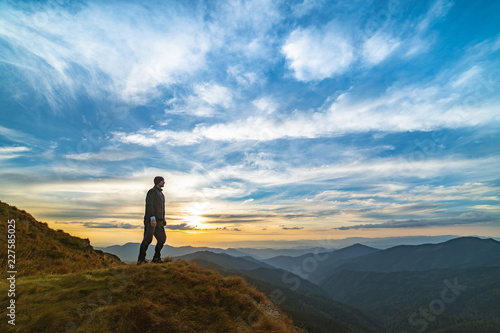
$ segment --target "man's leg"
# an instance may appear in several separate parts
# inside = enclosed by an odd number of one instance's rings
[[[153,261],[157,261],[161,260],[161,250],[166,240],[166,235],[164,227],[162,225],[158,226],[158,224],[154,232],[154,235],[157,241],[157,243],[155,249],[155,254],[153,258]]]
[[[155,233],[155,228],[150,225],[150,223],[145,223],[143,240],[140,246],[140,251],[138,259],[138,261],[144,261],[146,257],[146,253],[148,248],[151,243],[153,238],[153,234]]]

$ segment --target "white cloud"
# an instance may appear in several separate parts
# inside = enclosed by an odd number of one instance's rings
[[[131,143],[143,146],[151,147],[157,145],[165,144],[174,146],[181,145],[191,145],[199,142],[201,138],[195,133],[185,131],[179,132],[167,130],[158,131],[151,129],[144,129],[135,133],[129,134],[122,132],[113,132],[114,140],[124,143]]]
[[[364,42],[363,49],[362,48],[363,59],[368,63],[373,65],[377,64],[381,62],[389,56],[397,49],[400,44],[400,41],[387,35],[380,33],[374,35],[370,38]]]
[[[426,31],[436,20],[445,16],[446,16],[449,11],[454,4],[453,1],[445,0],[437,0],[423,17],[421,18],[417,28],[419,33]]]
[[[300,17],[304,16],[308,14],[312,11],[319,8],[324,4],[325,0],[304,0],[300,3],[294,4],[291,7],[292,12],[294,16]]]
[[[27,147],[13,146],[11,147],[0,147],[0,154],[5,154],[16,153],[25,152],[30,150],[31,149]]]
[[[0,147],[0,161],[3,160],[11,159],[23,156],[23,153],[30,151],[31,149],[27,147],[15,146],[11,146],[9,147]]]
[[[290,68],[294,73],[295,78],[300,81],[311,81],[320,80],[344,73],[355,59],[353,46],[350,40],[341,33],[342,29],[336,28],[334,24],[330,24],[321,30],[317,30],[313,28],[303,29],[297,29],[290,34],[282,48],[283,53],[287,59]]]
[[[278,110],[280,106],[276,101],[269,97],[262,97],[253,101],[252,104],[260,111],[258,112],[262,112],[266,114],[271,114]]]
[[[171,106],[171,109],[166,109],[166,113],[175,113],[199,116],[200,117],[209,117],[215,114],[231,107],[233,103],[233,92],[227,88],[215,83],[206,83],[202,84],[196,84],[193,90],[193,94],[183,99],[175,98],[167,102],[167,105]]]
[[[196,17],[177,15],[174,8],[166,7],[153,11],[128,3],[121,4],[117,11],[117,6],[90,3],[72,11],[62,9],[39,6],[32,11],[22,11],[3,4],[2,9],[3,14],[0,20],[0,34],[17,52],[5,55],[11,63],[17,64],[22,73],[53,106],[57,106],[63,95],[71,96],[83,88],[92,96],[97,97],[102,94],[112,93],[128,102],[140,103],[144,101],[144,97],[155,93],[158,86],[176,83],[204,66],[205,56],[210,47],[211,38],[206,33],[202,23]],[[42,23],[36,23],[39,16],[46,18]],[[30,35],[18,33],[26,30]]]
[[[482,73],[482,68],[479,66],[475,65],[468,70],[460,74],[451,84],[452,87],[455,88],[459,87],[464,86],[470,83],[471,79],[478,78],[476,77]]]
[[[72,160],[79,161],[86,161],[95,162],[99,161],[108,162],[113,162],[134,159],[138,158],[143,155],[141,152],[127,151],[107,149],[96,153],[90,153],[70,154],[64,155],[64,157]]]
[[[406,49],[406,53],[405,56],[410,57],[429,51],[432,45],[436,42],[436,38],[430,36],[429,31],[433,24],[443,17],[447,15],[449,11],[454,4],[452,1],[444,0],[437,0],[426,13],[417,19],[416,26],[412,23],[409,27],[414,30],[403,44]]]
[[[177,132],[169,130],[159,131],[148,129],[133,133],[116,133],[115,138],[119,141],[149,146],[159,143],[174,145],[190,145],[206,139],[218,141],[269,141],[284,138],[311,138],[340,136],[349,133],[359,133],[372,131],[395,132],[418,131],[429,131],[444,128],[456,128],[473,126],[497,122],[500,116],[500,110],[494,105],[478,102],[473,104],[468,102],[466,90],[463,94],[457,94],[454,86],[457,81],[448,81],[443,85],[442,77],[426,85],[415,85],[401,86],[397,84],[387,89],[385,93],[372,98],[360,96],[352,91],[339,95],[326,109],[307,111],[294,111],[286,119],[272,111],[279,105],[267,98],[255,100],[253,104],[261,111],[246,118],[230,122],[209,125],[199,124],[191,132],[183,131]],[[460,74],[452,74],[451,77],[465,78],[469,75],[467,71]],[[469,92],[474,97],[474,89]]]

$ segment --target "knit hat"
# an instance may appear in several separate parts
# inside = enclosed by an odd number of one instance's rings
[[[164,178],[160,176],[158,176],[154,178],[154,184],[157,185],[162,181],[164,181]]]

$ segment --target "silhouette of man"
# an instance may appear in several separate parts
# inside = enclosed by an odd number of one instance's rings
[[[155,263],[162,263],[161,256],[161,250],[166,240],[166,235],[164,226],[166,225],[165,214],[165,198],[162,192],[165,182],[163,177],[158,176],[154,178],[154,187],[147,192],[145,208],[144,225],[144,235],[143,240],[140,246],[140,250],[137,265],[149,262],[146,259],[146,253],[148,248],[152,241],[154,235],[157,241],[155,252],[152,262]]]

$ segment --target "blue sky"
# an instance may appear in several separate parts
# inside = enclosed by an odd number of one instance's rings
[[[239,1],[128,1],[59,1],[47,2],[0,2],[0,120],[0,200],[27,210],[50,225],[90,239],[94,244],[106,245],[140,241],[144,199],[155,175],[166,177],[167,212],[169,219],[169,241],[174,245],[196,244],[213,245],[242,240],[278,240],[456,234],[500,237],[499,155],[500,131],[500,29],[498,1]]]

